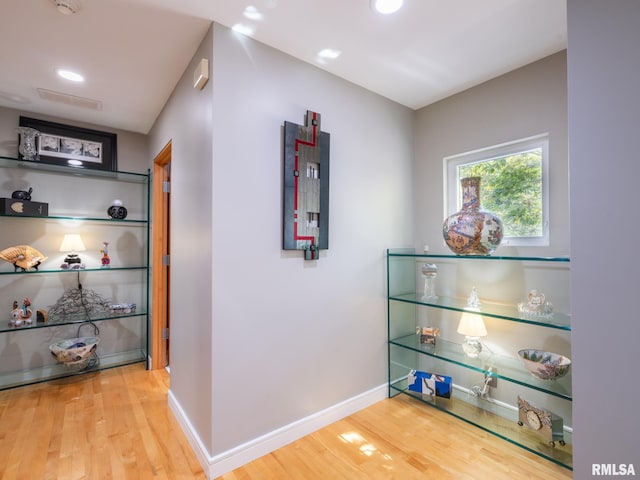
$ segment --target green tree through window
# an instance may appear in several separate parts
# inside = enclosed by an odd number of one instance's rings
[[[445,218],[461,208],[460,180],[466,177],[477,176],[481,178],[480,201],[483,209],[493,212],[501,218],[504,230],[503,245],[516,246],[549,246],[549,144],[548,133],[538,135],[451,156],[444,158],[445,188]]]
[[[481,176],[480,201],[483,209],[490,211],[498,215],[503,222],[504,233],[506,237],[539,237],[543,235],[542,176],[542,148],[537,148],[519,153],[458,166],[458,178]]]

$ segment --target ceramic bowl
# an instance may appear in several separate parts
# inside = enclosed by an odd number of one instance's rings
[[[567,357],[561,355],[541,350],[531,349],[524,349],[517,352],[528,371],[536,377],[544,380],[548,380],[560,378],[564,376],[570,371],[572,361]]]
[[[88,363],[91,355],[96,349],[99,342],[99,337],[80,337],[76,338],[63,340],[53,344],[49,347],[52,354],[58,361],[68,366],[81,366]]]

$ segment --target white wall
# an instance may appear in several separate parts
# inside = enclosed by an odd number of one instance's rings
[[[637,79],[640,74],[640,3],[634,0],[603,2],[591,0],[568,0],[568,60],[569,124],[571,160],[572,308],[575,319],[573,353],[574,367],[574,419],[579,429],[574,440],[575,479],[592,478],[592,463],[634,464],[636,476],[640,474],[638,395],[638,340],[640,336],[636,295],[640,262],[634,244],[640,233],[640,227],[636,215],[639,176],[638,145],[640,98]]]
[[[172,210],[172,291],[171,390],[210,455],[209,463],[241,445],[386,383],[386,319],[384,249],[394,245],[406,246],[412,242],[411,173],[413,112],[271,48],[214,23],[213,38],[204,39],[202,56],[212,59],[212,77],[205,89],[212,89],[212,101],[182,81],[151,133],[151,151],[156,152],[173,136],[174,160],[180,147],[190,151],[173,163]],[[282,251],[282,128],[285,120],[302,124],[307,109],[322,114],[322,130],[331,134],[330,225],[329,248],[318,261],[304,261],[301,252]],[[205,141],[182,147],[182,139],[194,139],[190,132],[198,121],[205,123],[197,128]],[[193,236],[210,236],[210,241],[192,247]],[[204,410],[213,409],[210,421]],[[211,133],[206,134],[211,115]]]

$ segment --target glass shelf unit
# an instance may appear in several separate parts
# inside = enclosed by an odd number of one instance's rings
[[[520,425],[515,397],[536,398],[535,404],[551,411],[558,408],[567,418],[571,418],[572,388],[571,372],[558,380],[540,380],[526,370],[520,359],[496,354],[484,349],[478,358],[470,358],[463,352],[461,344],[446,337],[437,337],[435,344],[422,344],[416,332],[420,315],[424,315],[424,310],[456,312],[463,312],[468,309],[467,298],[442,295],[435,299],[422,299],[419,286],[419,266],[421,262],[432,262],[436,259],[444,259],[450,263],[465,266],[464,262],[479,261],[500,267],[496,262],[519,262],[523,265],[552,264],[550,271],[568,271],[570,259],[566,257],[464,256],[433,254],[416,254],[413,249],[389,249],[387,253],[389,396],[403,394],[437,408],[562,466],[572,471],[572,428],[563,425],[563,444],[551,445],[525,425]],[[507,330],[526,328],[528,336],[540,331],[540,339],[560,334],[568,336],[571,330],[571,314],[556,312],[550,317],[523,318],[516,304],[486,301],[482,300],[479,315],[514,325]],[[408,390],[407,375],[413,369],[453,376],[453,394],[451,399],[433,397]],[[483,380],[489,376],[499,380],[499,399],[470,394],[472,390],[464,386],[472,374]],[[448,323],[451,319],[451,314],[436,318],[444,324],[446,333],[456,332]],[[514,348],[506,344],[504,350],[510,351]],[[463,383],[459,386],[456,379]]]
[[[59,363],[57,364],[45,366],[22,371],[0,374],[0,385],[2,385],[2,389],[6,389],[68,377],[131,364],[144,362],[146,359],[146,353],[142,350],[134,350],[120,353],[100,356],[96,363],[85,369],[78,371]]]
[[[67,325],[78,325],[89,322],[96,322],[118,320],[133,317],[147,317],[147,311],[137,311],[133,313],[113,315],[105,314],[73,315],[57,316],[48,320],[47,323],[38,323],[35,321],[30,325],[23,325],[19,327],[9,327],[4,323],[0,325],[0,333],[11,332],[18,332],[39,329],[57,327]]]
[[[102,217],[90,218],[92,217],[66,216],[59,215],[47,216],[23,215],[9,215],[0,213],[0,217],[8,217],[14,219],[42,219],[61,220],[80,221],[103,222],[108,222],[114,224],[123,223],[121,224],[132,223],[147,223],[147,219],[113,219]]]
[[[6,306],[4,320],[0,312],[0,390],[133,363],[149,361],[149,257],[150,172],[142,173],[97,170],[49,164],[0,156],[0,172],[7,180],[2,186],[1,198],[10,196],[12,190],[26,190],[33,186],[32,200],[49,202],[49,216],[0,214],[0,249],[16,245],[30,245],[49,257],[36,269],[22,270],[5,261],[0,262],[0,310]],[[76,337],[85,322],[95,323],[99,328],[96,360],[82,371],[57,362],[49,352],[49,345],[63,339]],[[115,313],[101,307],[86,313],[67,315],[55,315],[46,311],[80,291],[96,294],[93,298],[113,304],[136,304],[135,311]],[[61,269],[63,254],[59,249],[62,235],[70,232],[82,234],[88,251],[80,253],[85,269]],[[9,310],[14,299],[20,304],[25,297],[31,298],[32,325],[10,326]],[[130,215],[124,219],[111,219],[106,211],[114,199],[122,199]],[[107,268],[101,266],[103,240],[109,243],[111,266]],[[38,323],[37,319],[40,310],[48,314],[47,323]],[[79,302],[86,303],[81,293]]]
[[[138,173],[122,171],[114,171],[96,170],[79,167],[50,164],[37,161],[30,161],[4,156],[0,156],[0,168],[17,168],[45,172],[49,174],[69,175],[73,175],[81,177],[97,177],[122,182],[127,182],[144,184],[148,183],[148,173]]]
[[[0,275],[28,275],[51,274],[59,274],[63,273],[68,274],[88,272],[108,272],[122,270],[147,270],[148,266],[133,266],[129,267],[121,267],[99,268],[66,269],[44,269],[21,271],[0,271]]]
[[[570,315],[556,312],[548,318],[544,317],[538,318],[521,316],[516,305],[506,305],[487,302],[483,301],[481,307],[477,308],[477,313],[483,316],[491,317],[549,328],[553,328],[570,331],[571,329],[571,319]],[[460,298],[444,297],[441,296],[436,299],[422,300],[420,294],[412,293],[395,295],[389,296],[392,300],[460,312],[468,311],[467,299]]]

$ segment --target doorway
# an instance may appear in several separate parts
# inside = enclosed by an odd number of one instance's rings
[[[151,369],[169,368],[170,358],[170,344],[169,340],[170,324],[170,264],[169,260],[170,244],[170,189],[171,163],[171,140],[154,159],[153,170],[152,190],[153,194],[152,221],[151,229],[153,233],[152,248],[152,276],[151,280],[152,290],[151,298],[152,302],[152,356]]]

